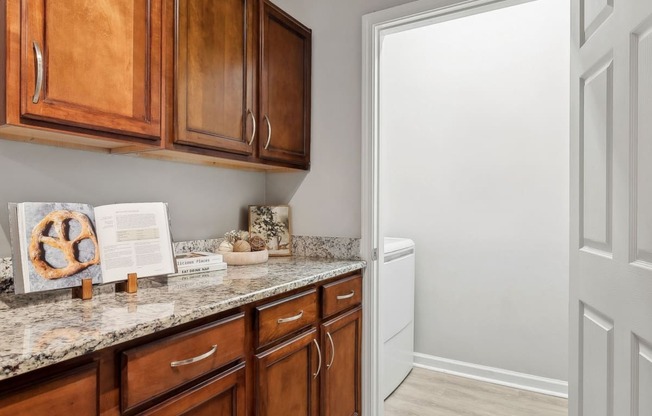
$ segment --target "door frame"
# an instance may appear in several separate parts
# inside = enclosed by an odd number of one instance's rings
[[[379,311],[379,276],[383,261],[383,231],[380,224],[381,207],[379,202],[381,198],[380,175],[381,164],[380,157],[380,60],[383,40],[385,36],[407,30],[529,2],[534,0],[420,0],[364,15],[362,19],[362,95],[361,210],[361,241],[360,246],[361,256],[367,262],[363,289],[365,302],[363,304],[363,364],[362,383],[363,399],[362,406],[363,414],[381,416],[384,412],[379,380],[382,375],[382,341],[380,333]]]

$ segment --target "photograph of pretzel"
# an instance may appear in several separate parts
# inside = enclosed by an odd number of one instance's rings
[[[100,258],[97,240],[91,221],[85,214],[79,212],[67,210],[55,210],[46,215],[32,230],[28,251],[30,260],[36,272],[42,277],[49,280],[58,279],[72,276],[93,265],[99,264]],[[55,267],[46,260],[46,245],[49,250],[57,250],[66,263],[65,267]],[[86,240],[91,241],[93,248],[92,259],[80,260],[80,243]],[[74,238],[70,239],[70,223],[73,220],[77,221],[82,229]]]

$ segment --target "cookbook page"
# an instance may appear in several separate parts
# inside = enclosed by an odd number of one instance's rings
[[[169,226],[169,218],[167,204],[160,202],[153,203],[129,203],[100,206],[95,208],[95,219],[100,251],[103,283],[126,280],[129,273],[137,273],[138,277],[145,277],[169,274],[175,272],[175,262]]]

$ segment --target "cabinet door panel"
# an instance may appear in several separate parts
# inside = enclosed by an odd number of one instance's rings
[[[178,21],[177,26],[177,110],[178,130],[175,142],[240,153],[251,154],[253,147],[249,144],[251,132],[247,130],[247,117],[253,120],[253,56],[252,50],[253,46],[252,1],[242,0],[179,0],[177,4]]]
[[[22,0],[21,117],[93,129],[154,138],[160,136],[161,28],[161,13],[160,0],[68,0],[64,1],[46,0]]]
[[[321,329],[325,363],[322,381],[322,416],[346,416],[359,415],[361,406],[361,348],[362,338],[361,325],[362,321],[361,308],[358,308],[348,313],[323,324]]]
[[[98,415],[98,368],[97,363],[92,363],[62,374],[51,380],[39,383],[19,391],[12,395],[0,399],[0,416],[63,415]]]
[[[315,343],[317,333],[314,328],[308,332],[280,345],[272,350],[256,355],[257,385],[256,402],[255,407],[258,416],[292,415],[297,416],[313,416],[318,414],[318,381],[314,376],[321,361],[318,355],[319,351]]]
[[[261,24],[262,39],[260,96],[261,106],[259,151],[261,158],[286,162],[307,168],[309,161],[310,135],[311,43],[311,31],[266,1],[262,1]]]
[[[245,416],[246,412],[245,389],[245,365],[241,364],[234,369],[213,378],[143,413],[142,416],[174,416],[178,415],[207,416]]]

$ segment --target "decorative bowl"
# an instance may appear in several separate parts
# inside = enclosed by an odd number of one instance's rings
[[[227,263],[227,265],[250,265],[263,263],[267,262],[269,255],[268,250],[261,250],[263,251],[241,252],[226,252],[218,251],[218,253],[223,255],[223,261]]]

